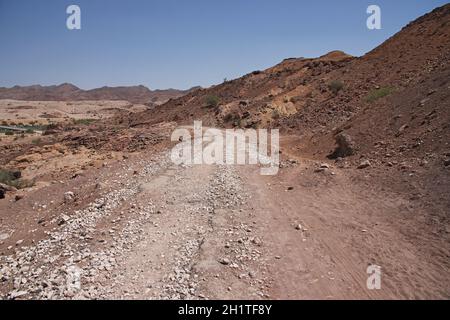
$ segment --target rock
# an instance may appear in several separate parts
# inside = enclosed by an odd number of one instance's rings
[[[58,221],[58,225],[60,225],[60,226],[64,224],[68,221],[69,221],[70,217],[64,214],[62,214],[60,220]]]
[[[80,171],[77,171],[73,174],[71,178],[73,179],[80,176],[83,176],[84,172],[83,170],[78,170]]]
[[[301,230],[299,231],[303,230],[303,228],[301,224],[297,224],[299,225],[296,225],[295,229],[297,230]]]
[[[96,182],[95,188],[98,189],[106,189],[107,185],[105,183],[99,182],[97,184]]]
[[[0,233],[0,241],[1,241],[5,240],[9,238],[11,234],[9,233]]]
[[[322,163],[320,166],[321,169],[329,169],[330,167],[330,165],[326,163]]]
[[[28,292],[26,291],[11,291],[9,295],[10,299],[14,299],[13,300],[20,297],[28,294]]]
[[[360,169],[364,169],[367,168],[371,166],[371,164],[369,160],[364,160],[366,161],[361,162],[359,166],[356,168]]]
[[[344,133],[341,133],[337,135],[335,139],[336,139],[337,147],[333,153],[333,154],[329,156],[334,159],[341,157],[341,158],[350,156],[354,154],[356,150],[355,145],[352,139],[348,134]]]
[[[295,190],[294,189],[294,187],[291,186],[286,189],[289,191]]]
[[[404,124],[406,125],[401,126],[396,134],[396,136],[400,136],[408,127],[408,125]]]
[[[445,167],[450,166],[450,159],[445,159],[444,162],[444,166],[447,166]]]
[[[232,262],[227,258],[221,258],[219,261],[220,264],[224,265],[228,265]]]
[[[0,186],[0,199],[4,199],[5,198],[6,190],[4,189]]]
[[[4,184],[0,183],[0,189],[4,189],[6,193],[6,191],[14,192],[18,190],[14,187]]]
[[[262,241],[258,238],[256,237],[252,239],[251,242],[256,245],[259,246],[260,246],[262,245]]]
[[[25,240],[19,240],[16,242],[16,246],[17,246],[21,245],[24,241]]]
[[[64,201],[67,202],[73,202],[75,198],[75,196],[73,192],[69,191],[69,192],[64,193]]]
[[[98,199],[94,204],[94,208],[99,209],[103,208],[106,204],[106,200],[104,199]]]
[[[16,202],[21,200],[21,198],[22,200],[24,196],[22,195],[17,194],[16,196],[15,194],[15,200]]]
[[[424,107],[426,104],[430,99],[428,98],[421,100],[419,104],[421,107]]]

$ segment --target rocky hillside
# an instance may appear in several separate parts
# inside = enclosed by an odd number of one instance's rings
[[[193,120],[203,119],[204,124],[221,127],[258,128],[279,127],[285,137],[290,137],[289,154],[320,160],[334,159],[341,167],[362,168],[371,167],[371,175],[376,176],[392,190],[407,193],[412,197],[427,197],[430,203],[437,204],[444,200],[444,206],[450,206],[446,193],[450,186],[450,57],[450,4],[436,9],[412,22],[387,41],[362,57],[352,57],[340,51],[332,52],[315,59],[287,59],[274,67],[261,71],[255,71],[240,78],[206,89],[196,91],[140,114],[123,115],[115,121],[134,127],[144,127],[161,122],[172,121],[182,124],[192,124]]]
[[[434,98],[427,97],[436,91],[435,97],[440,96],[440,91],[448,91],[445,75],[449,67],[450,41],[450,5],[446,5],[412,22],[397,34],[375,49],[364,56],[356,58],[339,51],[332,52],[316,59],[287,59],[275,66],[263,71],[255,71],[238,79],[205,89],[199,90],[168,102],[155,110],[132,116],[129,120],[132,126],[146,125],[165,121],[176,121],[180,123],[190,123],[195,119],[202,119],[207,124],[228,127],[278,127],[286,132],[300,135],[315,142],[304,147],[313,152],[323,151],[322,147],[315,149],[314,145],[329,141],[328,147],[332,147],[335,140],[329,138],[350,126],[354,131],[363,130],[365,134],[365,139],[378,131],[381,122],[389,124],[399,106],[397,101],[403,101],[411,108],[420,104],[423,99],[431,99],[422,110],[425,115],[432,111]],[[356,129],[363,123],[354,120],[367,113],[378,113],[378,122],[372,122],[373,127]],[[442,113],[438,121],[444,121],[449,113],[442,105],[436,105]],[[414,92],[415,100],[411,101],[411,92]],[[406,124],[399,121],[400,126]],[[383,109],[388,108],[391,112]]]
[[[161,104],[171,99],[177,98],[197,88],[193,88],[189,90],[178,90],[174,89],[160,90],[151,90],[144,86],[112,87],[105,87],[88,90],[83,90],[71,84],[66,83],[56,86],[43,86],[37,85],[21,87],[22,86],[15,86],[11,88],[0,88],[0,99],[9,99],[31,101],[71,101],[94,100],[124,100],[133,103]]]

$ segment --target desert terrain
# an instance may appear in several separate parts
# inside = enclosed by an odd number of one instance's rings
[[[62,90],[71,93],[58,100],[62,86],[35,90],[15,88],[0,90],[0,180],[0,299],[450,299],[450,5],[445,5],[412,22],[377,48],[361,57],[353,57],[341,51],[334,51],[317,58],[290,58],[267,70],[259,70],[208,88],[196,88],[159,101],[137,93],[136,88],[117,96],[93,96],[64,84]],[[261,176],[259,165],[175,165],[170,159],[172,130],[193,125],[194,120],[202,120],[205,126],[223,129],[280,128],[280,162],[277,176]],[[367,267],[374,264],[381,267],[381,289],[369,290],[367,286]]]

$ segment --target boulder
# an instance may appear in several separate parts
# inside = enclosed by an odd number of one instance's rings
[[[64,195],[64,201],[67,203],[73,202],[75,199],[75,194],[73,192],[69,191],[70,192],[65,192]]]
[[[354,142],[352,138],[348,134],[344,133],[341,133],[336,136],[336,142],[337,146],[334,152],[330,156],[330,158],[335,159],[340,157],[341,158],[347,157],[352,155],[355,154],[356,150]]]

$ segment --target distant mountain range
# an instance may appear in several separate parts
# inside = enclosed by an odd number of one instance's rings
[[[60,85],[46,86],[37,85],[27,86],[15,86],[11,88],[0,88],[0,99],[9,99],[31,101],[71,101],[94,100],[124,100],[133,103],[161,104],[171,99],[180,97],[201,87],[196,87],[186,90],[166,89],[168,90],[151,90],[144,86],[105,87],[88,90],[81,89],[70,83],[65,83]]]

